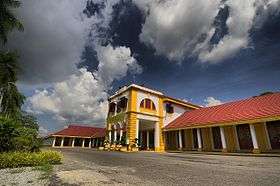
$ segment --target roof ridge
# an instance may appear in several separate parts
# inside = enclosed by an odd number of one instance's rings
[[[272,92],[274,93],[263,95],[259,95],[246,98],[242,99],[234,100],[227,102],[217,105],[206,107],[202,107],[198,109],[196,109],[196,110],[208,108],[218,107],[224,105],[235,103],[242,102],[242,101],[246,101],[265,97],[269,97],[276,94],[280,94],[280,92]]]

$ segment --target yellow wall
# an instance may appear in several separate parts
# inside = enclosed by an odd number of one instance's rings
[[[235,133],[234,126],[224,126],[224,130],[226,139],[227,148],[227,152],[234,152],[236,151],[238,142],[235,136]]]
[[[256,123],[255,125],[254,123],[257,139],[258,145],[261,152],[265,152],[266,151],[269,149],[269,145],[267,144],[269,144],[268,139],[266,135],[265,128],[265,123]]]
[[[160,138],[159,143],[159,148],[154,150],[158,151],[164,151],[165,148],[164,143],[165,145],[164,139],[165,139],[164,137],[163,126],[164,128],[163,123],[163,101],[161,97],[159,100],[158,106],[159,104],[159,112],[158,110],[159,116],[159,134]]]
[[[135,89],[131,89],[129,95],[130,98],[128,102],[128,107],[127,124],[127,137],[129,140],[129,144],[133,144],[134,141],[136,137],[136,130],[137,114],[135,113],[129,112],[132,111],[136,112],[137,108],[137,91]]]
[[[134,141],[136,137],[136,126],[137,118],[137,114],[133,113],[129,113],[127,119],[127,136],[129,140],[129,144],[133,144]]]
[[[185,146],[184,150],[192,150],[192,130],[190,129],[185,129],[187,130],[183,130],[184,140]]]
[[[211,135],[210,131],[211,132],[210,128],[203,128],[201,129],[203,142],[203,148],[201,148],[205,151],[212,151],[212,144],[211,139]]]

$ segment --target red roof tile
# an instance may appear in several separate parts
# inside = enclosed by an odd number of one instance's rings
[[[87,126],[75,125],[69,125],[68,128],[66,128],[62,130],[52,134],[52,136],[55,135],[69,136],[86,137],[104,137],[106,132],[106,129],[104,128],[100,128]]]
[[[231,102],[216,106],[201,108],[196,110],[188,111],[183,114],[174,120],[165,127],[165,129],[169,129],[184,128],[189,127],[200,126],[212,124],[217,124],[235,122],[240,122],[245,121],[265,118],[277,116],[280,116],[280,92],[271,94],[250,98],[243,100]]]

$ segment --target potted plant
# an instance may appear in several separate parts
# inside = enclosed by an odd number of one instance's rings
[[[121,141],[116,141],[116,143],[115,150],[119,151],[121,149],[122,145],[121,146]]]
[[[110,150],[110,145],[109,140],[105,139],[107,140],[104,140],[104,150]]]
[[[138,140],[136,137],[133,141],[132,145],[131,143],[131,149],[130,147],[131,151],[136,152],[134,151],[138,151]]]

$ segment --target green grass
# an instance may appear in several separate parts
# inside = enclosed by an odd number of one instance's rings
[[[33,169],[41,172],[42,172],[41,177],[38,179],[46,179],[50,178],[51,175],[53,171],[53,165],[46,163],[48,164],[46,164],[39,166],[38,166]]]

